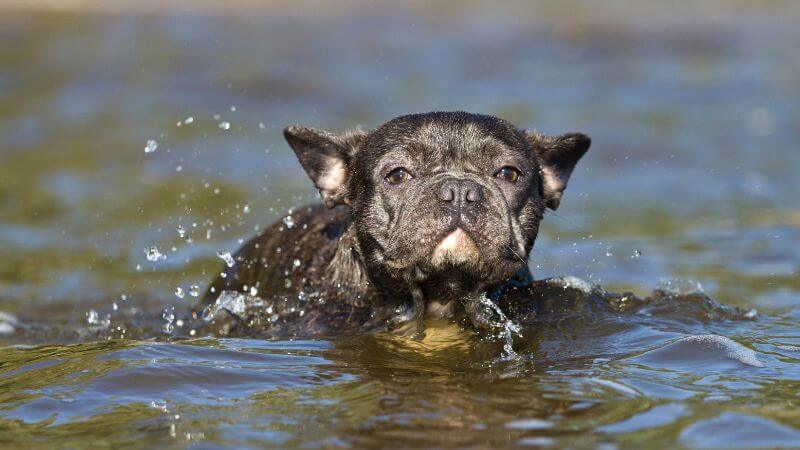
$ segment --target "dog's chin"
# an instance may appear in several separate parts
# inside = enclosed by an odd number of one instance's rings
[[[456,228],[455,230],[446,235],[434,249],[430,258],[430,264],[434,267],[442,267],[452,265],[458,266],[465,265],[477,264],[480,260],[481,255],[478,247],[472,238],[461,228]]]
[[[419,248],[420,252],[401,258],[386,258],[384,265],[397,274],[409,274],[415,282],[422,282],[435,279],[471,281],[481,283],[494,283],[514,275],[526,262],[512,254],[502,251],[502,246],[485,248],[487,238],[473,237],[472,233],[459,227],[440,234],[434,239],[426,238],[420,239],[420,246],[431,245],[427,249]]]

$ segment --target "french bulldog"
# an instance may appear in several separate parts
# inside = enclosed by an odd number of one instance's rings
[[[295,326],[325,323],[324,330],[384,329],[399,334],[422,334],[426,318],[461,320],[478,329],[490,328],[493,313],[486,308],[486,299],[502,297],[509,287],[524,285],[532,280],[527,262],[546,208],[557,210],[573,169],[590,146],[590,138],[581,132],[550,136],[521,129],[498,117],[462,112],[435,112],[400,116],[369,132],[358,130],[337,134],[299,125],[285,127],[284,136],[321,196],[324,206],[300,208],[249,241],[235,254],[233,263],[210,285],[203,303],[212,306],[227,292],[272,299],[261,319],[240,324],[252,327],[278,326],[282,319],[295,315]]]

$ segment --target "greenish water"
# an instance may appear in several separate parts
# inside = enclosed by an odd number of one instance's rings
[[[260,12],[245,16],[0,13],[0,346],[0,447],[277,447],[462,447],[560,446],[573,448],[800,447],[800,151],[800,75],[798,11],[792,2],[718,9],[718,14],[653,15],[638,7],[623,15],[625,2],[612,2],[609,12],[567,14],[555,4],[540,8],[519,6],[507,15],[472,9],[458,15],[435,9],[373,7],[306,15]],[[189,323],[164,333],[165,317],[184,312],[193,304],[192,285],[204,286],[222,266],[216,252],[229,251],[292,208],[315,200],[311,187],[279,133],[284,124],[302,123],[335,130],[360,125],[369,129],[400,113],[456,108],[492,114],[544,132],[583,131],[593,136],[593,148],[577,168],[558,214],[548,214],[530,262],[536,278],[571,275],[611,290],[647,294],[658,285],[670,287],[672,295],[629,307],[579,295],[540,314],[515,341],[516,359],[502,358],[502,342],[441,325],[423,343],[379,335],[281,339],[188,337]],[[155,245],[165,257],[150,262],[144,250]],[[154,152],[144,152],[148,139],[158,142]]]

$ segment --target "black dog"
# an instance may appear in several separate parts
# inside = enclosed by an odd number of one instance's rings
[[[244,245],[235,256],[235,264],[211,285],[204,303],[213,304],[220,296],[252,294],[270,300],[265,313],[240,321],[251,327],[276,326],[281,319],[295,314],[296,322],[322,329],[388,329],[397,333],[421,332],[424,317],[466,318],[478,329],[490,325],[484,299],[502,296],[509,283],[523,283],[531,279],[527,261],[546,207],[557,209],[573,168],[590,146],[589,136],[573,133],[553,137],[522,130],[504,120],[490,116],[458,112],[435,112],[398,117],[370,132],[354,131],[338,135],[302,126],[288,126],[283,134],[319,191],[327,210],[319,207],[308,208],[277,223]]]

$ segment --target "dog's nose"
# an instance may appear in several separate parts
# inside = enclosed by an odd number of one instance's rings
[[[464,206],[468,206],[469,204],[479,202],[482,198],[482,190],[479,184],[475,181],[463,179],[448,179],[441,184],[438,192],[438,196],[440,200],[446,203],[451,203],[459,207]]]

